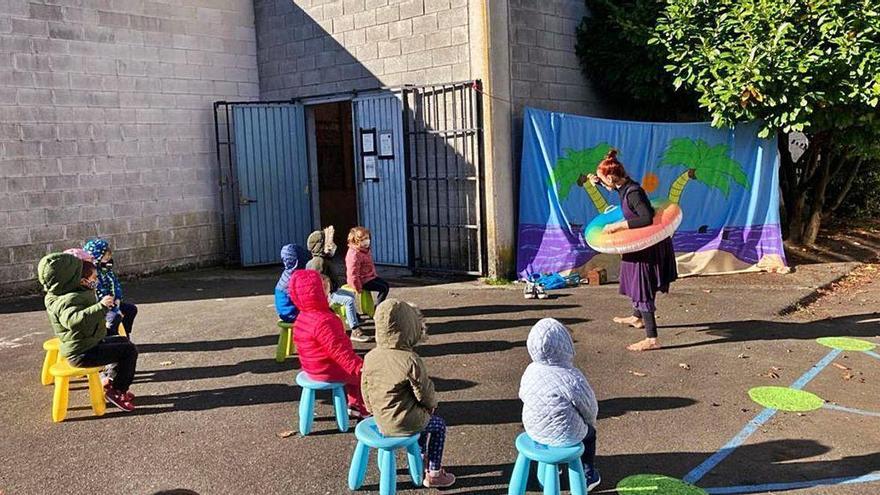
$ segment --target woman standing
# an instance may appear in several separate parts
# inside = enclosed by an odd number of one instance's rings
[[[672,241],[670,237],[654,245],[636,252],[623,254],[620,269],[619,293],[627,296],[632,300],[633,312],[632,316],[614,318],[614,322],[646,329],[646,338],[627,347],[630,351],[646,351],[660,348],[655,318],[655,299],[657,292],[668,292],[670,283],[677,279],[677,269]],[[655,212],[643,188],[628,176],[624,167],[617,159],[617,150],[611,149],[598,166],[596,175],[589,175],[587,179],[597,185],[601,183],[608,190],[617,190],[625,220],[604,226],[604,233],[612,233],[628,229],[638,229],[652,224]]]

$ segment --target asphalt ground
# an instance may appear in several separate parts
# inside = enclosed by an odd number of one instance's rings
[[[524,300],[519,286],[489,287],[476,283],[399,278],[393,282],[392,295],[419,305],[428,319],[430,340],[419,348],[439,391],[439,411],[449,426],[444,464],[459,480],[447,493],[505,494],[516,455],[513,440],[522,430],[517,392],[520,376],[530,361],[524,344],[530,327],[542,317],[555,317],[571,327],[576,341],[577,361],[600,398],[598,461],[604,482],[592,493],[611,493],[623,477],[650,472],[682,479],[723,447],[763,410],[746,393],[756,385],[790,386],[831,351],[814,340],[824,336],[850,336],[880,344],[880,291],[877,283],[819,301],[822,311],[779,314],[853,268],[852,264],[805,265],[789,275],[763,274],[691,278],[675,282],[671,293],[658,299],[662,350],[637,355],[624,349],[643,333],[611,324],[612,316],[626,314],[630,306],[613,285],[558,290],[550,300]],[[306,494],[348,494],[347,473],[355,441],[353,433],[337,433],[329,400],[319,400],[313,435],[279,435],[297,428],[298,388],[292,383],[299,364],[294,356],[281,365],[273,361],[277,335],[272,295],[278,269],[228,270],[219,268],[158,276],[125,283],[127,297],[140,308],[132,337],[140,352],[136,382],[137,410],[129,414],[110,408],[102,418],[92,416],[83,381],[72,387],[68,420],[51,423],[52,386],[40,386],[41,343],[52,335],[39,297],[0,303],[0,493],[11,494],[149,494],[179,487],[201,494],[273,493]],[[850,479],[880,470],[880,417],[820,409],[804,413],[777,412],[695,483],[703,488],[806,482],[831,478]],[[806,385],[805,390],[844,407],[880,412],[880,360],[860,352],[843,352]],[[797,495],[880,493],[880,482],[824,486],[788,491]],[[426,493],[434,490],[412,489],[399,457],[399,493]],[[374,455],[363,493],[379,490]],[[365,353],[371,344],[355,346]],[[533,480],[529,490],[541,490]]]

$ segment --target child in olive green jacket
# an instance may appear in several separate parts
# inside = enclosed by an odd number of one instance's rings
[[[44,302],[53,331],[61,341],[60,354],[76,367],[97,367],[117,362],[116,377],[104,388],[107,400],[124,411],[134,410],[133,395],[128,390],[134,377],[137,358],[137,349],[126,337],[114,336],[108,337],[105,318],[108,309],[115,305],[114,297],[108,295],[97,301],[95,294],[97,283],[96,266],[67,253],[54,253],[43,258],[38,264],[38,278],[46,293]]]
[[[414,350],[415,346],[425,339],[425,326],[421,313],[414,307],[397,299],[389,298],[377,306],[374,318],[376,329],[376,347],[365,356],[361,380],[361,392],[367,408],[373,414],[380,432],[387,436],[405,436],[421,433],[419,441],[423,456],[427,458],[427,469],[424,481],[425,487],[449,487],[455,482],[455,476],[443,470],[441,465],[446,429],[445,421],[434,412],[438,404],[432,382],[422,359]]]

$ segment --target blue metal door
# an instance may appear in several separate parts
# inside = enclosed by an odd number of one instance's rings
[[[356,146],[356,163],[360,222],[372,231],[372,245],[374,261],[378,264],[408,266],[406,179],[403,140],[402,113],[402,103],[399,95],[393,92],[377,95],[359,97],[354,100],[353,116]],[[374,153],[377,179],[365,178],[362,131],[374,131]],[[391,146],[383,150],[383,142]]]
[[[311,204],[309,186],[309,172],[306,148],[303,106],[296,104],[233,105],[235,158],[238,199],[237,210],[238,232],[241,263],[246,266],[280,263],[280,248],[286,243],[297,243],[303,245],[312,228]]]

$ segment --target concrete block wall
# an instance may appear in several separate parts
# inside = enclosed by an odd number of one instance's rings
[[[561,112],[590,115],[602,114],[604,111],[597,96],[591,91],[588,81],[583,75],[575,51],[577,27],[587,13],[584,0],[510,0],[510,66],[511,94],[514,104],[513,113],[521,118],[523,106],[531,106]]]
[[[440,83],[471,79],[468,0],[255,0],[261,97],[265,99],[279,99],[406,84]]]
[[[212,101],[224,99],[254,99],[259,96],[253,7],[250,0],[38,0],[0,0],[0,294],[35,289],[36,263],[45,253],[79,245],[85,239],[98,235],[111,238],[121,272],[144,272],[218,260],[222,251],[214,143]]]

